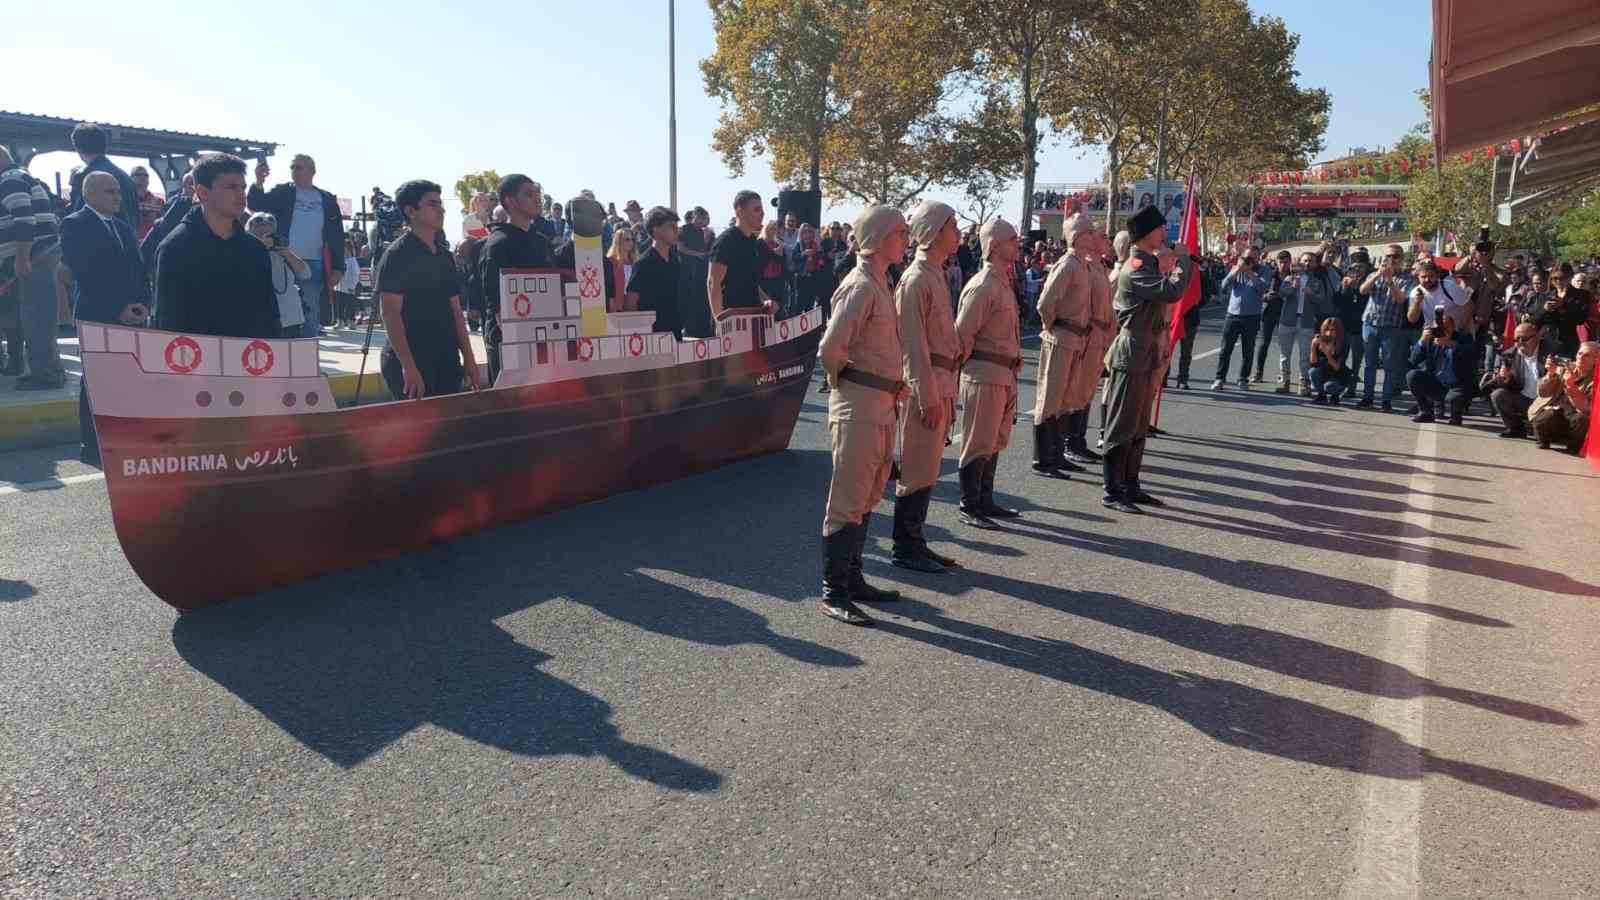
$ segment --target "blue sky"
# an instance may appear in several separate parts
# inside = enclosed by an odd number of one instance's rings
[[[587,186],[620,208],[630,198],[647,206],[667,202],[666,0],[605,4],[546,0],[460,4],[216,0],[160,15],[124,0],[31,5],[27,32],[0,34],[0,51],[13,72],[41,73],[39,78],[8,82],[2,109],[278,142],[272,182],[287,178],[289,155],[306,151],[317,159],[320,185],[348,198],[419,176],[449,185],[467,170],[526,171],[562,200]],[[1426,85],[1431,13],[1423,0],[1350,0],[1333,6],[1276,0],[1254,0],[1255,12],[1280,16],[1303,37],[1298,60],[1302,85],[1326,87],[1335,98],[1327,150],[1391,143],[1423,116],[1412,91]],[[720,222],[740,186],[770,194],[776,190],[765,161],[751,161],[743,178],[732,179],[708,144],[720,109],[704,95],[696,62],[714,49],[710,17],[704,2],[679,0],[677,47],[680,206],[704,205]],[[1102,165],[1097,151],[1053,140],[1041,155],[1041,181],[1093,181]],[[43,156],[30,168],[45,179],[76,164],[75,156]],[[854,209],[841,205],[824,212],[829,219],[853,215]],[[42,35],[66,35],[71,46],[39,40]],[[1002,212],[1015,217],[1020,203],[1014,194]]]

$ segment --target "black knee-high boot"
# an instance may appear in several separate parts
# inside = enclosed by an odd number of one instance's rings
[[[918,514],[918,525],[916,539],[922,555],[947,569],[962,568],[961,564],[955,559],[936,552],[929,547],[925,536],[924,529],[933,489],[929,487],[924,489],[918,494],[920,498],[917,510]]]
[[[1066,414],[1062,414],[1055,417],[1051,424],[1053,440],[1054,461],[1057,467],[1066,472],[1082,472],[1086,470],[1076,460],[1069,458],[1067,453],[1069,440],[1070,416]]]
[[[872,586],[866,582],[862,573],[864,546],[869,535],[869,526],[872,514],[867,512],[858,528],[850,563],[850,578],[849,587],[851,599],[860,602],[886,602],[898,600],[902,597],[897,591],[880,589]]]
[[[931,487],[895,498],[893,538],[894,542],[892,565],[930,574],[944,573],[944,567],[926,555],[922,532]]]
[[[1101,455],[1088,448],[1086,438],[1089,416],[1088,407],[1070,414],[1067,418],[1066,435],[1068,452],[1074,457],[1073,461],[1087,465],[1101,462]]]
[[[988,457],[981,457],[970,462],[958,471],[961,490],[959,516],[960,522],[979,528],[989,530],[995,529],[999,526],[987,517],[982,508],[982,486],[983,474],[988,464]]]
[[[980,508],[985,516],[992,518],[1017,518],[1021,516],[1020,511],[1000,506],[996,504],[993,498],[993,491],[998,462],[998,453],[987,457],[987,462],[982,471],[980,502]]]
[[[1066,477],[1059,469],[1055,459],[1056,453],[1055,419],[1045,419],[1034,424],[1033,429],[1033,461],[1031,467],[1036,474],[1055,478]]]
[[[823,593],[821,601],[824,614],[843,622],[854,625],[871,625],[873,621],[852,603],[850,588],[852,558],[860,525],[850,525],[824,537],[822,542],[824,561]]]

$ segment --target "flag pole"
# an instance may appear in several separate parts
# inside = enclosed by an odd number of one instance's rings
[[[676,118],[675,109],[675,0],[668,0],[668,55],[669,71],[668,75],[669,95],[669,200],[671,209],[678,211]]]
[[[1172,351],[1177,345],[1184,331],[1183,320],[1192,305],[1188,301],[1192,293],[1197,292],[1199,287],[1196,277],[1198,273],[1192,271],[1183,298],[1179,303],[1169,333],[1168,363],[1162,381],[1158,383],[1151,423],[1152,429],[1158,425],[1167,372],[1170,371]],[[1195,177],[1193,160],[1186,184],[1184,219],[1179,238],[1183,253],[1193,254],[1192,244],[1197,242],[1197,221],[1195,217],[1196,207],[1194,196]]]

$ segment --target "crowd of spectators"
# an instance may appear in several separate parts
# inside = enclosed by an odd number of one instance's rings
[[[1561,447],[1577,453],[1587,432],[1600,340],[1600,305],[1585,285],[1600,259],[1583,264],[1516,254],[1497,264],[1496,249],[1485,234],[1458,260],[1437,259],[1424,248],[1389,245],[1376,264],[1365,247],[1341,253],[1330,242],[1295,259],[1285,250],[1276,254],[1275,265],[1263,264],[1254,248],[1230,260],[1218,290],[1227,305],[1214,391],[1226,390],[1234,345],[1244,344],[1236,383],[1241,390],[1262,383],[1268,336],[1276,335],[1279,358],[1276,393],[1298,393],[1314,403],[1335,405],[1353,398],[1357,407],[1393,412],[1402,391],[1413,398],[1412,421],[1460,426],[1479,400],[1484,414],[1501,418],[1501,438],[1533,438],[1541,448]],[[1252,343],[1258,335],[1263,342],[1251,366]]]

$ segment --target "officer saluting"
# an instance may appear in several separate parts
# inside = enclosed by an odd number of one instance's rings
[[[985,263],[962,291],[956,327],[966,361],[961,376],[962,429],[963,435],[960,468],[961,499],[960,518],[964,523],[986,529],[998,528],[992,518],[1017,518],[1021,513],[994,504],[993,488],[999,453],[1007,447],[1018,404],[1017,373],[1021,366],[1019,320],[1013,281],[1013,265],[1019,255],[1018,236],[1014,226],[998,218],[985,224],[980,232],[980,247]]]
[[[893,565],[936,574],[960,564],[929,549],[923,534],[932,489],[938,478],[947,434],[954,418],[960,351],[944,264],[962,241],[954,210],[946,204],[927,200],[910,213],[909,232],[918,249],[916,256],[899,281],[896,292],[900,336],[904,350],[904,370],[911,394],[900,422],[900,475],[896,482]]]
[[[826,615],[852,625],[871,625],[873,621],[851,602],[883,602],[900,599],[898,593],[869,586],[862,576],[862,557],[872,511],[882,495],[892,462],[895,444],[897,403],[906,391],[901,376],[903,357],[897,329],[897,312],[886,274],[889,265],[902,259],[908,240],[907,224],[899,211],[889,207],[868,207],[852,225],[858,244],[858,264],[844,279],[832,297],[831,315],[818,352],[829,386],[829,421],[833,467],[823,527],[824,571],[822,610]]]
[[[1135,503],[1161,504],[1139,488],[1139,473],[1155,395],[1154,384],[1169,336],[1165,326],[1167,308],[1181,299],[1193,269],[1187,254],[1175,254],[1165,243],[1165,217],[1151,206],[1134,216],[1128,225],[1133,251],[1117,275],[1114,309],[1120,329],[1104,360],[1111,373],[1108,394],[1109,408],[1104,466],[1104,507],[1130,513],[1141,512]]]

